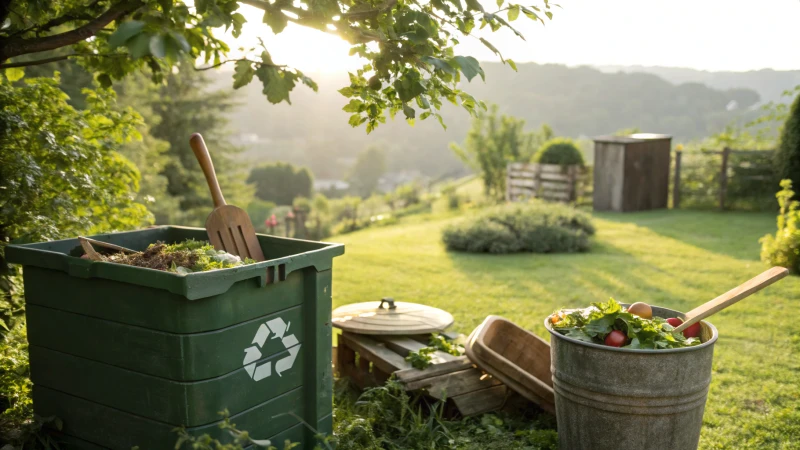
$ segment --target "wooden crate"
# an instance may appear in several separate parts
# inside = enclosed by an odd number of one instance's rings
[[[501,382],[478,368],[465,356],[455,356],[438,351],[433,356],[433,363],[424,369],[415,369],[404,358],[411,352],[425,347],[429,336],[369,336],[343,332],[339,337],[337,346],[334,350],[334,371],[340,377],[347,377],[360,389],[383,384],[393,374],[408,392],[422,391],[434,399],[446,402],[445,412],[449,415],[459,414],[463,416],[468,416],[502,409],[509,399],[517,396]]]
[[[568,202],[575,202],[582,194],[584,181],[586,177],[583,168],[577,165],[564,166],[548,164],[511,163],[507,166],[506,181],[506,201],[524,200],[530,198],[541,198],[549,201]]]

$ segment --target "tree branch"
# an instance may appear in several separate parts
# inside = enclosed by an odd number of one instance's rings
[[[340,15],[342,18],[348,20],[353,21],[376,17],[380,14],[389,11],[396,5],[398,0],[388,0],[388,1],[378,7],[378,8],[361,11],[349,11]]]
[[[247,58],[243,58],[239,59],[234,59],[226,60],[211,66],[205,67],[192,67],[196,71],[202,71],[214,69],[231,62],[243,61],[247,61],[254,64],[283,69],[287,67],[286,65],[279,65],[262,62],[251,60]]]
[[[74,53],[72,54],[57,56],[35,60],[0,64],[0,69],[11,68],[24,67],[40,65],[64,60],[75,57],[126,57],[127,55],[122,53],[116,54],[84,54]]]
[[[0,63],[13,57],[26,54],[52,50],[71,45],[93,36],[111,22],[119,19],[136,10],[144,4],[141,0],[124,0],[112,6],[104,13],[80,27],[66,32],[44,37],[29,39],[10,39],[0,43]]]
[[[37,60],[29,61],[0,64],[0,69],[22,67],[24,67],[45,64],[47,63],[65,60],[74,55],[62,55],[64,56],[59,56]]]

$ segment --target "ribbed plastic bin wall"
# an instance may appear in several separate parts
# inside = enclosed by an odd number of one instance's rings
[[[174,428],[183,426],[193,435],[207,433],[225,442],[231,438],[218,427],[223,409],[228,411],[233,422],[256,439],[271,439],[281,449],[285,438],[302,444],[302,448],[313,448],[315,432],[300,424],[300,418],[322,433],[332,433],[331,312],[332,259],[344,253],[343,245],[258,235],[266,261],[230,269],[183,275],[104,262],[94,262],[73,256],[80,243],[75,239],[7,246],[6,259],[23,266],[34,408],[40,416],[57,416],[64,421],[63,433],[75,442],[114,449],[172,449],[177,437]],[[93,238],[141,251],[154,242],[176,243],[189,238],[207,240],[205,229],[164,226],[137,231],[99,235]]]

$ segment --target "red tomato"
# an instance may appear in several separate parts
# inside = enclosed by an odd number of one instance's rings
[[[701,327],[700,323],[696,323],[682,331],[685,338],[697,337],[701,334]],[[679,318],[669,318],[665,321],[674,327],[677,327],[684,322]]]
[[[687,338],[695,337],[699,337],[701,332],[701,326],[699,322],[690,326],[683,331],[683,335]]]
[[[606,336],[604,343],[608,346],[617,347],[622,347],[626,342],[627,338],[625,334],[618,330],[614,330]]]
[[[665,321],[673,327],[677,327],[683,323],[683,321],[679,318],[669,318]]]

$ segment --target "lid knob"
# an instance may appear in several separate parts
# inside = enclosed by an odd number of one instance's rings
[[[384,302],[388,303],[389,305],[388,309],[391,310],[396,309],[396,306],[394,302],[394,299],[389,297],[384,297],[383,299],[382,297],[379,307],[381,309],[383,309],[383,306]]]

